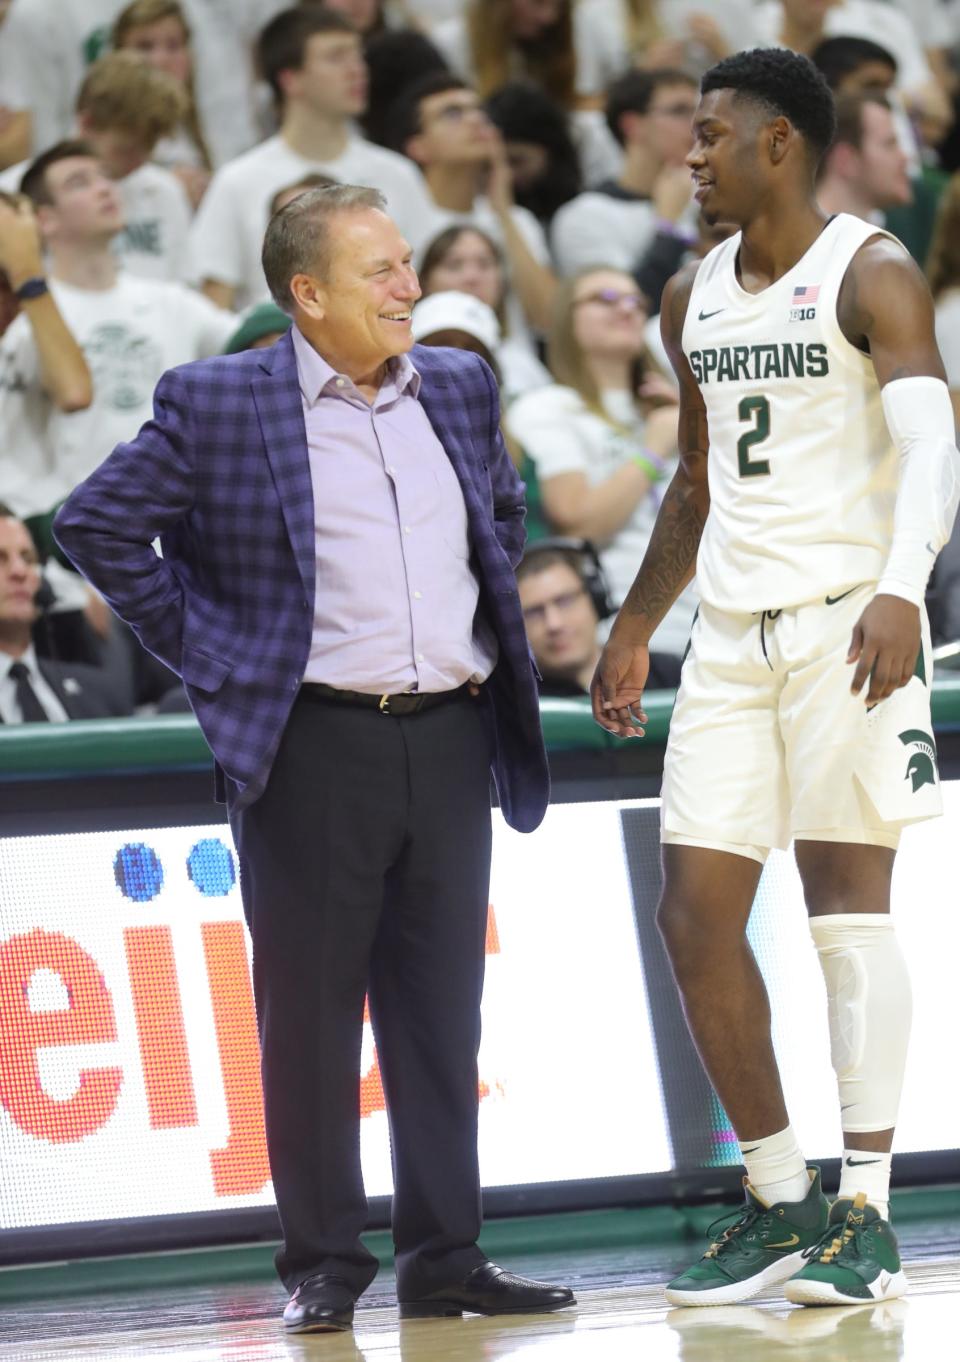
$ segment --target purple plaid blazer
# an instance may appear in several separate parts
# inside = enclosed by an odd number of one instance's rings
[[[184,365],[165,374],[156,388],[153,417],[132,442],[121,444],[67,500],[55,519],[55,535],[67,555],[153,654],[179,673],[219,769],[218,790],[233,808],[249,804],[263,792],[308,659],[314,614],[315,568],[313,496],[295,354],[289,333],[276,346]],[[540,824],[549,798],[549,778],[540,725],[538,693],[514,576],[525,538],[523,489],[500,438],[495,380],[482,360],[469,352],[417,346],[411,356],[422,377],[420,399],[462,485],[481,603],[500,641],[500,659],[487,685],[494,737],[493,772],[503,813],[512,827],[528,832]],[[150,547],[159,535],[163,558]]]

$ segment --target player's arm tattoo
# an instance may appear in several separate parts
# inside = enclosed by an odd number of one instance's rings
[[[650,541],[639,572],[623,603],[621,614],[649,619],[654,626],[658,623],[694,575],[698,550],[709,507],[709,497],[706,481],[707,417],[702,408],[696,407],[681,413],[681,463],[663,499]]]

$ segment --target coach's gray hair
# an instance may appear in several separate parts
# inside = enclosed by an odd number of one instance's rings
[[[261,256],[262,267],[272,298],[282,310],[291,314],[295,305],[289,285],[295,275],[303,272],[326,280],[330,262],[329,220],[338,213],[367,209],[386,210],[386,198],[375,188],[350,185],[336,185],[304,191],[274,214],[267,225]]]

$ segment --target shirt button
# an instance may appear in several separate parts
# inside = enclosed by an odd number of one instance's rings
[[[335,386],[340,389],[344,388],[346,385],[346,380],[338,377],[335,381]]]
[[[411,533],[411,528],[408,524],[403,527],[404,533],[409,534]]]
[[[426,659],[424,659],[424,654],[418,652],[417,656],[417,660],[421,662],[422,662]]]

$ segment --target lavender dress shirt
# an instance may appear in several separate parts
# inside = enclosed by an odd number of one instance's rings
[[[457,476],[418,399],[420,377],[407,355],[390,361],[386,378],[371,404],[345,375],[338,375],[294,326],[292,330],[305,423],[313,493],[316,564],[316,602],[311,649],[303,680],[370,693],[430,692],[454,689],[469,680],[485,681],[497,660],[497,642],[492,630],[477,613],[479,585],[469,561],[471,548],[464,502]]]

